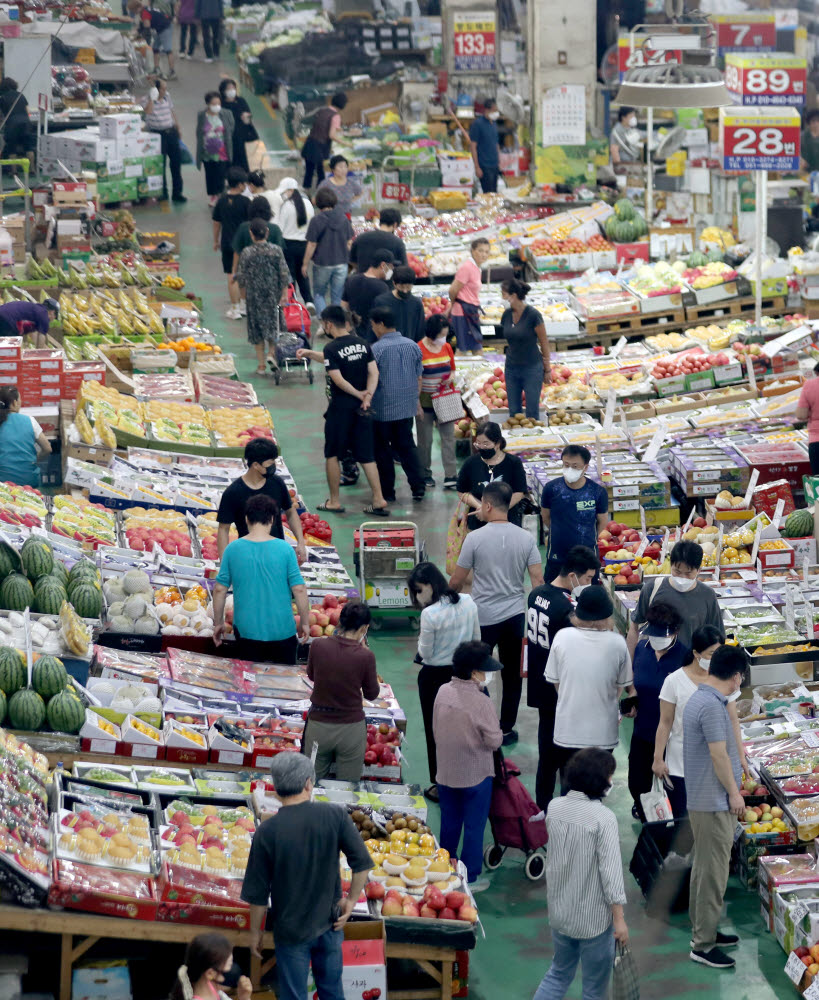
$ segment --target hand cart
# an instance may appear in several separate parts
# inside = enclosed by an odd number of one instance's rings
[[[363,521],[354,534],[354,560],[361,597],[370,606],[373,617],[372,629],[379,630],[384,619],[408,618],[414,631],[420,629],[419,611],[413,606],[407,582],[409,575],[418,563],[423,560],[425,547],[420,538],[418,527],[413,521]]]

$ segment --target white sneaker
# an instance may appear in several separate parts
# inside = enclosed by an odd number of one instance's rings
[[[479,893],[486,890],[490,885],[490,881],[486,878],[480,878],[472,882],[467,883],[469,888],[472,893]]]
[[[238,308],[239,307],[230,307],[226,313],[226,317],[233,320],[237,320],[242,318],[242,314]]]
[[[241,300],[237,307],[241,317],[247,316],[247,309],[246,300]]]
[[[205,63],[212,63],[213,61],[214,60],[210,57],[206,57],[204,60]]]

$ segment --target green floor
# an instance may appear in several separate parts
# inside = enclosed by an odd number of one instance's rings
[[[767,1000],[792,996],[793,987],[782,971],[786,955],[761,923],[757,897],[743,890],[733,878],[729,886],[727,926],[733,926],[742,937],[735,971],[718,973],[688,961],[689,924],[684,914],[674,918],[670,924],[646,917],[639,890],[626,869],[639,831],[630,814],[631,803],[626,787],[626,750],[620,745],[614,792],[608,802],[619,816],[628,900],[626,915],[640,972],[642,998],[692,998],[702,993],[737,1000]],[[276,388],[272,380],[251,376],[256,364],[242,323],[224,319],[227,302],[219,255],[212,250],[212,230],[201,176],[192,166],[184,169],[188,205],[168,206],[173,218],[158,208],[136,210],[139,226],[180,230],[182,239],[182,272],[190,288],[205,298],[205,319],[225,349],[235,352],[240,377],[253,382],[261,401],[273,411],[279,444],[309,508],[314,509],[327,495],[322,456],[323,379],[319,378],[312,387],[300,378]],[[491,887],[477,898],[484,934],[472,956],[469,978],[470,996],[478,1000],[531,997],[550,962],[551,949],[544,882],[530,883],[523,874],[522,855],[511,853],[491,877]],[[393,687],[408,717],[407,780],[424,784],[427,776],[422,726],[416,688],[415,643],[409,630],[399,625],[371,637],[380,673]],[[405,480],[400,474],[394,515],[417,522],[427,543],[430,558],[442,566],[453,495],[436,488],[419,505],[412,502]],[[193,150],[195,117],[205,92],[219,83],[219,71],[236,71],[232,61],[209,66],[195,60],[178,65],[179,81],[169,85],[186,142]],[[363,518],[359,511],[369,501],[365,487],[341,491],[348,514],[333,518],[334,540],[345,563],[352,572],[352,530]],[[535,711],[523,708],[519,720],[520,742],[509,755],[522,766],[525,782],[531,790],[537,758]],[[258,128],[270,148],[284,148],[280,122],[273,121],[261,102],[248,95]],[[568,996],[581,997],[580,982],[576,981]],[[433,474],[442,480],[439,458],[435,456]],[[628,746],[628,722],[623,725],[623,744]],[[437,808],[430,810],[433,827],[437,825]],[[293,170],[299,176],[299,160]]]

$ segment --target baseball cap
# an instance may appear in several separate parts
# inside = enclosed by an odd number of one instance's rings
[[[679,629],[659,623],[648,623],[640,630],[642,635],[649,637],[660,637],[664,638],[675,635]]]
[[[372,259],[374,267],[384,263],[393,264],[395,263],[395,259],[391,251],[384,249],[375,252]]]

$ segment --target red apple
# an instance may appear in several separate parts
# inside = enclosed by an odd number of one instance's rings
[[[368,899],[384,899],[386,892],[384,885],[378,882],[368,882],[365,888],[365,894]]]
[[[451,891],[446,894],[445,898],[446,906],[454,910],[458,910],[466,901],[467,897],[463,892]]]
[[[448,919],[452,920],[457,919],[455,911],[451,908],[447,906],[440,910],[438,914],[439,919]]]
[[[473,906],[464,904],[457,913],[457,919],[473,923],[477,922],[478,916],[477,910]]]

